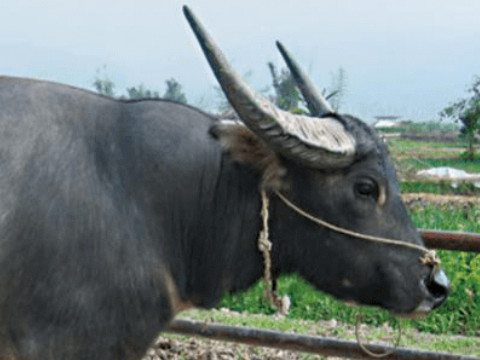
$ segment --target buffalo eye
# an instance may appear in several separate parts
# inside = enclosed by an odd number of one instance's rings
[[[370,179],[362,179],[362,180],[356,183],[354,187],[354,191],[357,196],[363,198],[372,198],[376,200],[377,199],[379,194],[378,187],[377,183],[374,181]]]

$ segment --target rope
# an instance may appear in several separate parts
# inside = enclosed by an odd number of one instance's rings
[[[265,282],[264,296],[270,298],[272,294],[271,289],[271,261],[270,252],[272,247],[272,243],[269,239],[269,225],[268,227],[269,210],[268,209],[269,203],[268,199],[264,190],[261,190],[261,196],[262,204],[261,213],[263,226],[260,232],[258,240],[258,250],[262,253],[264,261],[264,284]]]
[[[269,227],[268,223],[269,215],[269,201],[264,188],[261,193],[262,208],[261,206],[262,225],[262,229],[259,234],[258,241],[258,249],[262,253],[264,261],[264,275],[265,291],[264,296],[270,299],[271,303],[279,310],[280,314],[285,315],[289,312],[290,301],[286,295],[282,298],[277,297],[277,287],[276,279],[272,279],[272,262],[270,253],[272,248],[272,243],[269,239]],[[435,251],[427,249],[423,246],[397,240],[363,234],[339,227],[328,222],[320,219],[306,212],[291,202],[279,192],[275,191],[275,193],[283,202],[283,203],[302,216],[318,225],[342,234],[361,239],[378,243],[394,246],[408,248],[420,251],[424,254],[420,259],[423,265],[435,267],[440,264],[440,259],[436,258]],[[368,355],[375,358],[382,358],[391,355],[395,350],[399,343],[402,334],[400,324],[399,329],[398,337],[395,343],[394,350],[381,353],[375,353],[368,349],[363,343],[360,337],[359,330],[361,315],[358,315],[355,329],[355,333],[358,345]]]
[[[261,210],[262,222],[262,229],[260,232],[258,239],[258,249],[262,254],[264,262],[264,274],[263,278],[264,282],[264,297],[268,298],[273,306],[279,311],[280,315],[287,315],[290,307],[290,300],[288,296],[279,297],[277,293],[277,279],[272,277],[272,266],[271,255],[272,243],[269,239],[269,227],[268,223],[269,215],[269,201],[264,190],[262,188],[261,193],[262,206]]]
[[[421,259],[422,264],[435,266],[440,264],[440,259],[436,257],[435,251],[428,249],[423,246],[402,241],[363,234],[339,227],[328,222],[320,219],[304,211],[291,202],[280,193],[278,192],[274,192],[282,201],[286,205],[302,216],[306,218],[320,226],[324,227],[339,233],[365,240],[389,245],[409,248],[421,251],[425,254]]]
[[[355,327],[355,334],[357,342],[357,343],[361,349],[363,351],[368,355],[374,358],[382,358],[393,354],[400,343],[401,338],[402,334],[402,329],[400,325],[400,323],[398,323],[398,335],[393,347],[393,350],[387,351],[382,352],[384,353],[377,353],[372,351],[367,348],[360,336],[360,323],[362,318],[362,314],[358,314],[357,319],[357,321]]]

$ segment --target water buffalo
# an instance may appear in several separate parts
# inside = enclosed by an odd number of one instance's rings
[[[385,147],[370,128],[354,117],[333,113],[315,91],[304,86],[315,116],[295,116],[279,110],[254,92],[236,75],[188,9],[184,9],[225,92],[244,123],[225,123],[193,107],[162,100],[120,101],[64,85],[28,79],[0,77],[0,359],[100,359],[139,359],[153,339],[181,309],[192,306],[204,308],[215,306],[224,292],[246,289],[263,275],[264,260],[257,248],[257,237],[262,228],[261,191],[269,200],[272,276],[296,272],[320,289],[344,300],[379,306],[401,314],[426,313],[440,304],[447,296],[448,284],[442,271],[432,272],[432,263],[422,262],[422,240],[410,221],[400,199],[395,172]],[[280,195],[317,217],[361,234],[400,240],[411,247],[371,241],[319,226],[282,202]],[[299,76],[300,86],[309,80]]]

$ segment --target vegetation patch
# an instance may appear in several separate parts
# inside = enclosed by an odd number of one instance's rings
[[[453,181],[442,180],[440,181],[407,181],[401,182],[400,187],[401,193],[430,193],[434,194],[455,195],[468,195],[466,196],[479,195],[480,193],[480,188],[475,185],[475,183],[468,181],[457,182]]]
[[[459,126],[452,122],[419,122],[407,121],[398,126],[392,127],[383,127],[377,128],[377,131],[381,133],[407,133],[419,135],[431,135],[432,133],[441,134],[448,134],[459,130]]]
[[[404,327],[439,334],[444,333],[474,336],[480,334],[480,256],[474,253],[461,252],[439,251],[444,269],[452,283],[451,295],[443,306],[422,320],[402,320]],[[279,278],[279,293],[289,295],[292,302],[291,310],[288,319],[299,319],[315,321],[335,319],[351,325],[355,324],[358,313],[358,308],[350,306],[316,290],[310,285],[295,275]],[[480,232],[480,205],[458,206],[452,204],[444,206],[427,205],[413,206],[410,210],[410,214],[415,224],[419,228]],[[263,281],[259,282],[246,292],[228,295],[222,299],[221,306],[235,311],[262,314],[274,314],[275,311],[263,297]],[[385,311],[369,307],[363,307],[362,313],[367,324],[378,327],[387,322],[396,327],[397,321]]]
[[[394,159],[398,160],[406,158],[426,158],[447,159],[451,158],[455,159],[459,159],[466,148],[466,143],[462,141],[452,142],[436,142],[414,141],[399,139],[388,139],[388,146],[391,154]]]
[[[469,173],[480,173],[480,157],[474,161],[468,161],[457,158],[452,159],[422,158],[410,158],[401,158],[394,161],[400,180],[417,180],[418,176],[416,175],[418,171],[438,167],[451,167],[459,170],[463,170]]]

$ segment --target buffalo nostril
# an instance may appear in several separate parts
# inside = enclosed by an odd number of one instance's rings
[[[427,288],[430,293],[434,298],[434,308],[439,307],[446,299],[449,293],[450,288],[450,284],[448,279],[446,275],[442,269],[438,267],[434,267],[428,278],[426,280],[425,284]]]

